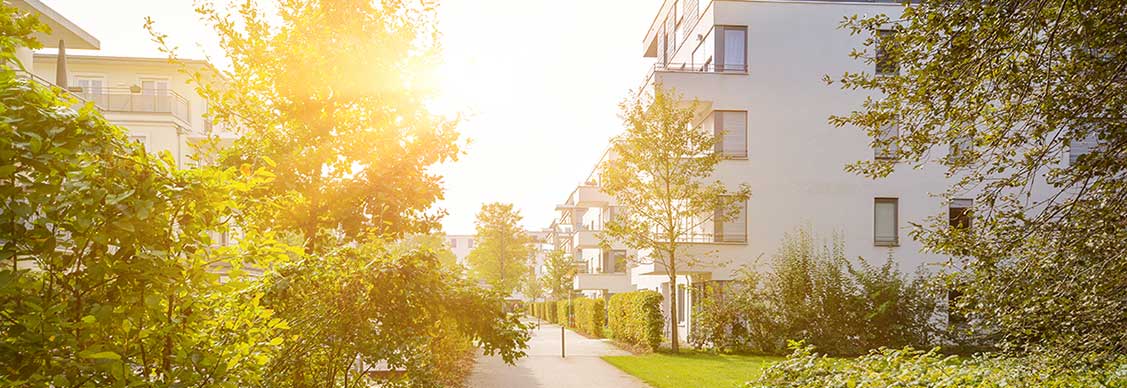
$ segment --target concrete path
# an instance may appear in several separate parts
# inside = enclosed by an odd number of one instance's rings
[[[528,356],[517,361],[515,366],[506,365],[499,357],[478,357],[474,370],[469,379],[469,388],[594,388],[598,387],[645,388],[650,387],[640,380],[623,372],[598,357],[606,355],[630,355],[605,341],[589,339],[569,330],[565,333],[567,358],[560,358],[560,326],[544,324],[539,328],[530,329],[532,336],[529,342]]]

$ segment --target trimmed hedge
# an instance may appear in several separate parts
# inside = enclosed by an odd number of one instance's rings
[[[544,319],[552,323],[558,323],[557,316],[556,301],[549,301],[544,303]]]
[[[556,301],[557,315],[558,320],[556,323],[569,328],[575,328],[575,320],[573,306],[572,307],[573,302],[566,300]]]
[[[603,337],[603,330],[607,322],[606,304],[603,298],[579,298],[574,300],[575,325],[577,330],[589,336],[599,338]]]
[[[663,298],[660,293],[649,290],[644,290],[613,295],[608,306],[608,321],[613,339],[625,343],[646,348],[651,351],[656,350],[661,341],[664,325],[664,320],[661,308]]]

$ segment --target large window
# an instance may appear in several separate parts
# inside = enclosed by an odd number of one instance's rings
[[[881,246],[895,246],[899,245],[898,234],[898,198],[874,198],[874,245]]]
[[[747,131],[747,111],[714,111],[714,134],[718,140],[716,147],[716,151],[721,153],[726,156],[736,158],[744,158],[748,157]]]
[[[626,271],[627,263],[627,252],[624,250],[609,250],[604,251],[603,260],[603,272],[608,273],[621,273]]]
[[[716,71],[723,72],[747,72],[747,28],[742,26],[716,26],[715,31],[716,37],[715,42],[716,46],[715,50],[716,56]]]
[[[878,75],[893,75],[898,74],[898,62],[887,51],[884,47],[885,40],[893,35],[893,30],[879,30],[877,38],[877,46],[875,54],[875,73]]]
[[[737,213],[733,218],[725,220],[723,209],[718,209],[714,216],[714,242],[747,242],[747,214],[746,201],[733,205],[737,207]]]

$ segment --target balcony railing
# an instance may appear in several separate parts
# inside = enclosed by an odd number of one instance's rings
[[[643,82],[642,86],[638,91],[639,95],[649,88],[655,81],[655,73],[660,72],[704,73],[735,74],[744,74],[748,73],[749,69],[747,64],[736,65],[730,64],[716,64],[712,62],[704,63],[663,63],[659,62],[654,64]]]
[[[109,87],[84,89],[80,87],[70,87],[69,90],[100,107],[105,111],[114,112],[168,113],[174,117],[187,122],[189,121],[190,107],[188,100],[173,91],[167,90],[150,91],[152,90],[139,91],[131,88],[115,88]]]
[[[678,241],[684,243],[747,243],[747,238],[746,234],[728,233],[719,234],[707,233],[684,234]],[[658,235],[654,236],[660,241],[664,241],[665,239]]]
[[[27,71],[21,70],[16,70],[17,77],[25,78],[31,81],[50,88],[54,88],[63,94],[78,100],[78,107],[84,104],[89,100],[82,96],[71,91],[60,87],[52,82]]]

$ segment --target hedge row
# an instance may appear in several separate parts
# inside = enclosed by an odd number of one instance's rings
[[[573,310],[571,310],[573,302],[566,300],[561,300],[556,302],[557,316],[558,320],[554,322],[556,323],[571,328],[575,327],[574,320]]]
[[[557,312],[556,301],[546,301],[544,302],[535,302],[531,303],[530,314],[534,317],[553,323],[557,323]]]
[[[579,331],[589,336],[599,338],[603,337],[603,330],[607,323],[606,302],[601,298],[579,298],[574,300],[574,318],[575,328]]]
[[[661,341],[664,321],[661,309],[662,297],[660,293],[648,290],[644,290],[613,295],[608,306],[608,320],[612,338],[621,342],[645,348],[652,351],[657,349]]]

